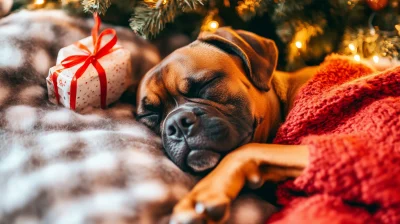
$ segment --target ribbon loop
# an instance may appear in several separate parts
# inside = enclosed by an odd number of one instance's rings
[[[63,66],[63,69],[70,68],[83,63],[78,69],[74,75],[71,81],[70,92],[70,108],[75,111],[76,105],[77,83],[79,78],[83,75],[91,63],[97,71],[99,77],[101,97],[101,108],[106,108],[107,90],[107,80],[106,73],[104,69],[98,61],[98,60],[106,55],[111,53],[114,46],[116,45],[117,41],[116,31],[113,29],[106,29],[98,35],[101,21],[97,13],[93,14],[95,23],[93,28],[91,32],[93,44],[93,52],[91,52],[89,48],[79,42],[75,43],[75,44],[82,52],[87,54],[81,55],[73,55],[66,58],[61,61],[61,65]],[[52,79],[55,90],[57,101],[59,104],[59,99],[60,97],[58,92],[57,81],[58,74],[55,74],[61,70],[57,70],[53,75]],[[101,48],[101,43],[103,39],[106,35],[111,35],[111,39]]]

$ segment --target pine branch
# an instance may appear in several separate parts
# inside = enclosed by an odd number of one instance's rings
[[[244,1],[239,1],[237,7],[236,6],[236,11],[241,18],[245,21],[249,21],[250,20],[257,15],[261,15],[268,11],[268,5],[272,2],[269,0],[242,0]]]
[[[159,33],[163,29],[167,23],[172,22],[175,18],[175,17],[181,13],[178,9],[178,4],[177,0],[169,0],[171,1],[163,0],[158,0],[158,2],[147,2],[149,3],[142,2],[139,6],[135,7],[133,17],[130,21],[130,25],[132,29],[144,38],[153,37]]]
[[[208,0],[159,0],[155,2],[151,0],[145,0],[142,2],[136,7],[135,6],[133,16],[130,21],[130,25],[132,29],[144,38],[153,37],[159,33],[163,29],[167,23],[173,22],[176,17],[181,14],[184,13],[198,10],[206,4]]]
[[[111,4],[111,0],[82,0],[82,4],[85,12],[97,12],[104,15]]]
[[[188,12],[196,10],[200,7],[204,6],[207,1],[208,0],[179,0],[179,8],[184,12]]]
[[[305,10],[306,6],[312,4],[313,2],[312,0],[292,1],[284,1],[282,0],[275,4],[274,10],[272,15],[271,17],[274,22],[279,23],[283,21],[291,19],[294,15],[303,14]]]

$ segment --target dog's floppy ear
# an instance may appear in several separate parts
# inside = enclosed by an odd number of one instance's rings
[[[272,75],[277,65],[278,51],[274,41],[265,38],[249,32],[241,30],[234,30],[228,27],[218,28],[214,33],[206,32],[200,33],[198,40],[211,44],[229,53],[235,54],[241,58],[244,63],[247,75],[254,86],[261,90],[266,91],[270,90],[270,84]]]

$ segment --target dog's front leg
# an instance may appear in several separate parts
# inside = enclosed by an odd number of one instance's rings
[[[222,223],[228,220],[231,201],[236,198],[243,187],[246,183],[253,188],[260,187],[266,181],[278,181],[299,176],[308,163],[308,150],[307,146],[297,145],[284,145],[262,144],[251,143],[241,147],[227,155],[214,170],[197,184],[190,193],[179,202],[174,208],[172,217],[170,223],[182,223],[186,224],[193,223]]]

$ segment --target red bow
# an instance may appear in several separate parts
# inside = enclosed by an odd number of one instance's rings
[[[72,79],[70,89],[70,108],[75,111],[76,105],[77,83],[78,79],[82,76],[87,69],[90,64],[92,64],[98,73],[100,83],[101,99],[101,108],[106,108],[107,90],[107,81],[106,74],[104,69],[98,61],[102,57],[114,51],[112,49],[117,42],[116,30],[110,29],[105,29],[99,36],[98,33],[101,22],[96,12],[94,15],[95,24],[93,28],[91,33],[93,40],[94,51],[92,52],[84,45],[78,42],[74,44],[86,54],[82,55],[73,55],[68,57],[61,61],[61,65],[63,66],[63,69],[70,68],[79,64],[84,63],[76,72]],[[59,99],[60,97],[58,92],[57,81],[58,74],[59,70],[52,74],[52,79],[55,91],[56,98],[58,103],[60,103]],[[102,47],[100,47],[102,39],[106,35],[113,35],[110,41]]]

